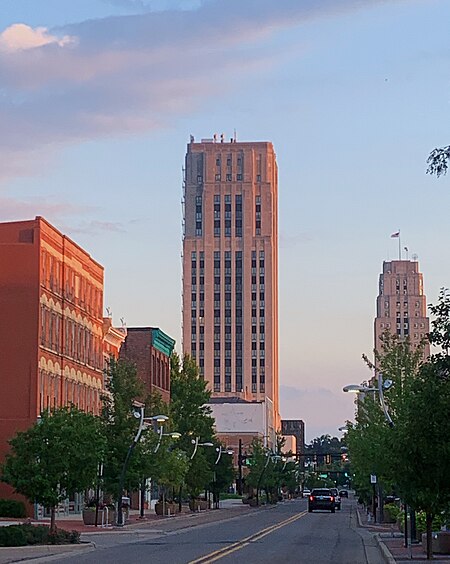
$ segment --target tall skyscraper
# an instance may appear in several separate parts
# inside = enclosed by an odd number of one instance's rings
[[[383,261],[383,271],[380,275],[379,282],[379,294],[377,298],[377,314],[374,325],[375,348],[381,351],[381,342],[380,338],[385,331],[395,334],[401,339],[408,337],[413,345],[418,345],[420,340],[424,338],[429,331],[429,322],[426,309],[426,299],[423,289],[423,275],[419,271],[419,263],[414,260]],[[426,345],[424,353],[425,358],[430,354],[429,345]]]
[[[273,404],[274,420],[279,422],[278,377],[278,192],[276,156],[271,142],[225,142],[222,135],[219,143],[216,137],[196,143],[192,138],[187,147],[184,184],[183,283],[183,350],[196,359],[201,375],[208,381],[214,397],[252,401],[270,400]]]

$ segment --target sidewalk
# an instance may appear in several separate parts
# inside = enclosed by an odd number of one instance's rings
[[[361,506],[356,504],[359,526],[363,527],[370,531],[375,537],[379,545],[385,559],[390,564],[397,562],[413,561],[419,563],[431,562],[427,561],[425,549],[421,543],[411,545],[405,548],[404,534],[400,532],[395,524],[390,524],[386,523],[380,524],[369,523],[367,511]],[[434,554],[432,562],[437,564],[450,564],[450,555],[442,555]]]
[[[141,536],[147,534],[163,534],[182,529],[229,519],[251,512],[265,510],[266,508],[251,508],[240,500],[223,500],[219,510],[213,509],[194,513],[187,510],[170,517],[158,516],[149,510],[145,512],[145,519],[140,519],[138,510],[131,510],[128,522],[123,527],[111,526],[104,528],[84,525],[81,515],[59,516],[57,520],[57,527],[68,530],[75,530],[81,533],[81,543],[72,545],[54,545],[15,547],[0,547],[0,564],[9,564],[15,562],[25,562],[29,561],[42,562],[50,561],[65,553],[77,552],[81,553],[95,550],[96,544],[92,539],[106,538],[102,536],[129,535]],[[31,521],[35,524],[49,524],[49,520]],[[15,520],[15,523],[21,523],[25,520]],[[7,524],[12,524],[11,518]]]

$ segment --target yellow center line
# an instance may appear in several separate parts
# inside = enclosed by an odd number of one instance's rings
[[[271,533],[299,519],[307,514],[307,510],[282,521],[278,524],[272,525],[232,544],[227,547],[219,549],[190,562],[189,564],[208,564],[213,562],[247,546],[252,542],[259,540]]]

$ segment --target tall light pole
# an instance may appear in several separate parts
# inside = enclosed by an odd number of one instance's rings
[[[214,444],[211,442],[202,442],[204,443],[199,442],[200,438],[201,437],[195,437],[197,438],[191,440],[191,442],[194,446],[194,450],[190,458],[191,461],[194,458],[196,453],[198,449],[198,447],[214,447]]]
[[[394,424],[387,408],[384,395],[384,391],[389,389],[393,385],[392,381],[388,379],[384,380],[381,372],[377,372],[377,387],[371,387],[363,385],[358,385],[354,384],[348,385],[343,388],[343,392],[370,393],[378,393],[380,405],[381,405],[386,420],[389,426],[393,428]],[[372,507],[374,521],[376,524],[376,476],[371,477],[373,490],[372,501],[373,509]],[[383,511],[382,506],[382,500],[381,498],[380,509],[381,515]]]
[[[214,485],[213,498],[214,504],[217,509],[219,508],[219,494],[216,490],[216,467],[220,461],[221,459],[222,454],[233,455],[233,450],[228,448],[223,449],[221,444],[219,447],[216,447],[216,451],[218,454],[214,464],[214,479],[213,481]]]
[[[117,507],[117,526],[124,526],[123,517],[123,513],[122,509],[123,505],[123,499],[122,501],[126,472],[132,453],[139,441],[143,430],[152,422],[156,422],[162,424],[168,420],[168,417],[164,415],[160,415],[146,418],[144,414],[145,406],[140,406],[140,412],[136,411],[132,414],[139,420],[139,425],[135,436],[127,451],[127,452],[119,480]]]

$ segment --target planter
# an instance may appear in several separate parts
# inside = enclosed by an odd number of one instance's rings
[[[208,500],[194,499],[195,500],[190,500],[189,505],[190,510],[195,512],[196,511],[200,511],[210,509],[210,504]]]
[[[250,498],[248,502],[249,506],[252,507],[256,507],[258,505],[257,500],[256,498]]]
[[[179,512],[178,504],[174,503],[171,503],[167,502],[164,504],[161,502],[157,502],[155,505],[155,513],[160,516],[165,515],[174,515],[178,512]],[[165,510],[163,514],[163,505],[165,506],[164,508]]]
[[[442,531],[438,532],[432,532],[432,552],[436,554],[450,554],[450,531]],[[422,546],[426,552],[426,536],[425,532],[422,536]]]
[[[86,525],[95,525],[95,517],[96,511],[95,513],[95,508],[86,508],[88,509],[83,509],[82,513],[83,523]]]
[[[88,525],[95,525],[95,515],[96,513],[95,508],[87,508],[82,511],[83,524]],[[106,509],[99,509],[97,525],[101,526],[103,518],[103,523],[106,523]],[[116,513],[115,509],[108,510],[107,524],[114,524],[116,520]]]

